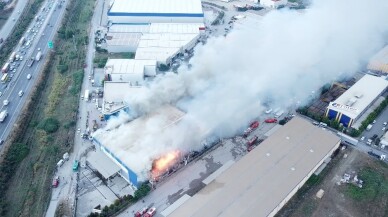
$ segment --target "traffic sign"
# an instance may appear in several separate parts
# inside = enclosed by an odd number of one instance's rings
[[[48,46],[51,50],[53,47],[53,42],[51,41],[48,42]]]

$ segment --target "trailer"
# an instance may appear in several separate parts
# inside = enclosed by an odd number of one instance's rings
[[[42,52],[40,51],[39,51],[36,56],[35,59],[36,61],[40,61],[40,60],[42,56]]]
[[[87,101],[89,101],[90,95],[90,94],[89,90],[85,90],[84,100]]]
[[[3,65],[5,66],[3,66],[1,71],[3,72],[1,73],[7,73],[10,67],[10,63],[8,62]]]
[[[22,46],[23,46],[23,45],[25,42],[25,37],[22,37],[19,42],[19,45]]]
[[[8,114],[9,113],[5,110],[3,110],[0,114],[0,122],[3,122],[7,116]]]
[[[13,62],[14,61],[16,56],[16,52],[13,52],[10,57],[9,60],[11,62]]]

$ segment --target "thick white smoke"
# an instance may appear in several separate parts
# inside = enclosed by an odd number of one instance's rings
[[[355,72],[363,67],[371,56],[384,45],[388,30],[388,1],[384,0],[354,1],[348,0],[316,0],[305,13],[283,10],[270,12],[261,20],[261,25],[254,29],[233,30],[227,37],[211,38],[206,45],[197,48],[191,61],[192,69],[181,68],[178,74],[168,73],[155,79],[146,90],[143,96],[128,96],[129,105],[139,113],[149,113],[164,104],[178,104],[187,114],[179,124],[161,131],[157,120],[141,129],[141,134],[130,133],[124,124],[110,133],[109,140],[103,141],[109,143],[121,157],[125,156],[124,162],[138,173],[144,170],[145,164],[150,170],[152,159],[174,149],[196,149],[204,131],[209,130],[223,136],[231,136],[263,111],[263,103],[270,101],[273,107],[285,107],[295,106],[296,102],[305,102],[312,90],[316,90],[323,85],[336,79],[341,76]],[[140,137],[135,144],[126,144],[128,137]],[[132,145],[131,152],[122,151],[122,145]],[[200,123],[202,130],[198,130],[195,123]]]

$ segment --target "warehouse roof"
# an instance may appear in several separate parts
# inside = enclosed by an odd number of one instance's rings
[[[202,5],[200,0],[144,0],[116,0],[112,5],[108,13],[109,16],[157,16],[180,17],[203,17]]]
[[[154,60],[134,59],[109,59],[106,64],[105,68],[105,73],[110,74],[145,74],[146,67],[148,66],[155,67],[156,65],[156,61]]]
[[[388,81],[385,80],[379,77],[374,76],[366,74],[357,82],[337,99],[329,104],[328,109],[338,111],[353,119],[357,118],[388,86]]]
[[[294,188],[297,188],[300,183],[313,172],[330,152],[338,147],[340,139],[332,133],[312,125],[311,123],[299,117],[294,118],[259,145],[240,160],[235,163],[172,213],[170,217],[181,216],[201,217],[226,216],[255,216],[259,217],[269,215],[277,206],[281,204],[288,195],[293,193]]]
[[[156,60],[162,62],[167,62],[171,58],[183,50],[185,46],[191,43],[199,37],[199,34],[176,34],[172,33],[156,34],[151,33],[149,34],[145,34],[142,36],[135,54],[135,59],[151,59]]]
[[[107,41],[108,46],[130,46],[134,48],[136,48],[137,47],[139,42],[142,35],[141,33],[131,33],[113,32],[108,32],[106,39],[107,37],[106,43]]]
[[[103,113],[113,113],[123,108],[127,107],[127,103],[124,101],[128,96],[133,95],[138,95],[143,93],[144,92],[144,88],[140,86],[131,86],[129,82],[115,82],[105,81],[104,84],[104,92],[103,105],[102,110],[103,108]]]
[[[186,34],[196,34],[200,33],[200,28],[204,28],[204,24],[202,23],[155,23],[139,24],[133,23],[135,24],[114,24],[109,27],[109,33],[174,33],[179,34],[177,33]]]
[[[373,70],[379,71],[383,72],[388,73],[388,45],[387,45],[375,55],[372,57],[368,65],[368,69]]]

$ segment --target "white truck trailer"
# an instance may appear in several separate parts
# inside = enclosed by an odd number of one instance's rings
[[[0,115],[0,122],[3,122],[7,116],[8,114],[6,110],[5,110],[1,112]]]
[[[90,93],[89,90],[85,90],[84,100],[87,101],[89,101],[90,97]]]

